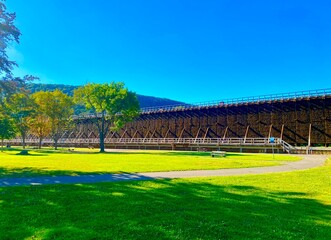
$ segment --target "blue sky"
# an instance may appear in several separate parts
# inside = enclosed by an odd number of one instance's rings
[[[80,85],[90,82],[98,82],[123,81],[129,89],[140,94],[162,97],[188,102],[194,102],[314,89],[331,88],[331,1],[285,0],[270,1],[262,0],[211,0],[205,1],[185,0],[66,0],[7,0],[8,10],[17,13],[16,24],[22,33],[20,44],[9,49],[9,55],[19,63],[20,68],[14,70],[17,75],[32,74],[40,77],[40,82]]]

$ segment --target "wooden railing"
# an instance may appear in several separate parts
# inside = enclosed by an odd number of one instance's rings
[[[112,144],[169,144],[179,144],[202,145],[239,145],[262,146],[284,146],[289,147],[290,145],[283,141],[279,138],[274,138],[274,142],[272,144],[269,138],[109,138],[105,139],[105,143]],[[99,144],[99,138],[67,138],[65,139],[61,139],[57,142],[60,144]],[[36,144],[40,141],[37,139],[26,139],[26,144]],[[8,141],[5,141],[5,143],[21,143],[21,139],[13,139]],[[44,144],[52,144],[54,141],[51,139],[45,139],[41,142]]]
[[[234,104],[251,103],[271,101],[296,99],[305,98],[315,97],[330,96],[331,94],[331,88],[327,89],[323,89],[303,91],[285,93],[254,96],[244,97],[240,98],[226,99],[213,101],[201,102],[189,104],[182,104],[172,105],[153,107],[142,108],[140,113],[147,113],[159,111],[172,111],[189,109],[193,109],[203,107],[224,106]]]

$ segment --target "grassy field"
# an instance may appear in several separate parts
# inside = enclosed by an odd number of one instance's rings
[[[93,173],[144,172],[182,170],[214,169],[237,168],[266,166],[270,166],[282,164],[287,161],[294,161],[300,158],[284,155],[277,155],[273,158],[271,154],[248,154],[228,153],[225,158],[214,157],[213,159],[208,152],[189,152],[167,151],[142,151],[114,152],[102,154],[96,152],[92,150],[81,149],[77,149],[73,152],[66,151],[42,150],[33,150],[29,151],[30,155],[26,156],[16,154],[19,152],[16,148],[9,151],[0,152],[0,177],[26,177],[42,175],[69,175]]]
[[[331,239],[331,163],[330,159],[326,166],[303,171],[235,177],[198,178],[181,180],[167,180],[90,184],[62,185],[0,188],[0,239],[162,239],[324,239]]]

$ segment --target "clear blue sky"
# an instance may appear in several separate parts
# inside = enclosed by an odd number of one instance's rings
[[[7,0],[8,10],[17,13],[16,24],[22,33],[20,44],[9,49],[9,55],[19,63],[20,68],[15,70],[16,75],[33,74],[39,76],[42,83],[55,83],[81,85],[90,82],[98,82],[123,81],[129,89],[140,94],[162,97],[188,102],[194,102],[323,88],[331,88],[331,0],[279,0],[275,1],[259,0],[198,0],[139,0]]]

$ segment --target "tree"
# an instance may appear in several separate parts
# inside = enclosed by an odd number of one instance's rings
[[[38,148],[41,149],[42,145],[42,140],[51,133],[51,122],[49,118],[44,114],[40,112],[37,112],[33,117],[29,118],[28,123],[29,121],[30,132],[36,136],[37,136],[39,140],[38,143]]]
[[[33,114],[35,111],[33,102],[29,95],[22,93],[15,93],[10,97],[6,103],[7,113],[7,115],[11,117],[17,129],[21,136],[23,149],[25,148],[25,141],[29,128],[29,119]]]
[[[13,42],[19,43],[19,39],[21,34],[18,28],[14,25],[14,21],[16,17],[16,13],[9,13],[6,11],[6,7],[3,0],[0,0],[0,110],[3,111],[4,109],[4,99],[14,93],[26,91],[26,83],[34,80],[39,78],[29,75],[27,75],[22,78],[20,77],[12,77],[12,71],[15,66],[18,66],[16,62],[9,59],[6,51],[9,45]]]
[[[11,71],[15,65],[16,66],[17,66],[16,62],[8,60],[8,55],[6,54],[6,50],[9,44],[14,41],[14,42],[19,43],[19,39],[21,34],[18,28],[14,25],[14,21],[16,17],[16,13],[8,13],[6,7],[4,3],[5,2],[1,0],[0,3],[0,75],[7,74],[7,75],[11,75]]]
[[[41,91],[33,94],[33,98],[38,107],[39,113],[48,118],[50,126],[50,134],[54,142],[54,146],[57,150],[58,141],[61,137],[63,133],[68,127],[70,123],[70,119],[73,114],[73,106],[74,104],[72,98],[60,91],[61,90],[56,90],[52,92],[47,92]],[[48,127],[44,126],[45,130]]]
[[[31,99],[34,101],[35,105],[35,112],[33,116],[29,118],[28,122],[30,127],[30,132],[37,136],[39,139],[38,148],[41,149],[42,145],[42,140],[51,133],[52,128],[50,119],[43,110],[43,104],[41,104],[40,94],[38,93],[34,93],[36,94],[32,94]]]
[[[124,83],[117,83],[113,82],[109,84],[88,84],[74,91],[74,96],[76,103],[85,105],[86,109],[91,111],[95,118],[94,123],[98,129],[100,142],[100,153],[105,151],[104,141],[111,126],[115,130],[121,128],[126,122],[131,121],[139,114],[139,103],[135,93],[129,91],[125,88]]]
[[[4,144],[4,140],[6,139],[10,139],[14,137],[15,137],[16,133],[15,128],[13,123],[10,119],[6,118],[0,116],[0,135],[2,150],[3,151]]]

